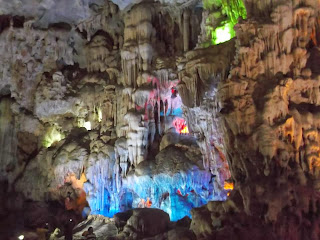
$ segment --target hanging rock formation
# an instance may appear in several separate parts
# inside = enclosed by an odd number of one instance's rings
[[[94,0],[70,3],[62,1],[43,1],[38,5],[22,1],[20,7],[11,2],[0,6],[5,14],[0,16],[0,49],[2,54],[0,71],[1,173],[0,178],[4,185],[5,203],[1,209],[3,215],[10,213],[10,220],[8,224],[26,209],[31,211],[39,206],[37,211],[29,218],[38,220],[18,223],[13,232],[18,231],[23,227],[39,227],[46,223],[47,218],[36,218],[40,214],[50,216],[58,212],[51,224],[61,228],[63,234],[63,224],[72,217],[74,225],[84,219],[90,212],[111,216],[115,213],[142,206],[163,209],[173,221],[190,214],[190,208],[201,206],[211,200],[225,200],[227,192],[223,188],[224,180],[230,177],[223,151],[223,146],[209,102],[204,108],[202,98],[221,77],[218,72],[228,72],[235,42],[226,43],[225,47],[211,48],[207,54],[205,49],[192,50],[198,45],[199,25],[202,21],[202,7],[193,1],[178,4],[151,2],[136,3],[124,11],[122,5],[116,2]],[[198,113],[210,121],[205,125],[193,120]],[[205,59],[211,55],[225,54],[222,60],[212,56],[212,63],[206,64]],[[146,235],[162,234],[158,230],[146,229]],[[197,91],[195,86],[204,80],[201,91]],[[20,200],[12,206],[8,203],[15,200],[17,196]],[[213,66],[219,61],[223,64],[217,69]],[[202,56],[202,60],[198,62],[198,56]]]
[[[248,19],[239,23],[236,27],[236,55],[229,77],[219,83],[217,91],[217,111],[232,178],[235,183],[235,188],[228,201],[219,203],[213,202],[203,207],[192,211],[193,218],[191,227],[198,237],[220,239],[248,239],[253,236],[257,239],[317,239],[319,235],[318,224],[319,205],[318,185],[318,107],[319,77],[314,64],[320,60],[317,58],[318,40],[319,1],[292,1],[274,4],[270,1],[246,1]]]
[[[12,233],[2,232],[6,238],[21,231],[24,227],[37,228],[48,222],[64,231],[62,226],[72,219],[72,227],[88,217],[89,212],[111,217],[116,213],[114,220],[93,215],[76,227],[78,236],[85,226],[107,224],[106,228],[99,228],[99,237],[108,229],[112,232],[109,239],[178,239],[252,239],[317,239],[319,234],[319,140],[320,39],[319,0],[262,1],[247,0],[185,1],[108,1],[104,0],[68,1],[0,1],[0,154],[0,217],[8,216],[6,221],[0,221],[8,226],[22,213],[25,217],[11,229]],[[155,214],[160,216],[156,225],[149,223]],[[182,218],[179,223],[169,222]],[[186,216],[192,216],[192,223]]]

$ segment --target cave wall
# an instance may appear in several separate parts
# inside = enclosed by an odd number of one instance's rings
[[[210,237],[216,239],[247,239],[254,235],[256,239],[318,239],[319,213],[318,179],[319,133],[318,119],[319,77],[318,67],[319,35],[319,1],[245,1],[248,18],[239,22],[236,26],[236,54],[228,78],[221,80],[217,88],[216,110],[232,177],[236,187],[227,202],[213,203],[193,211],[193,223],[192,228],[198,237]]]
[[[6,10],[0,20],[0,47],[2,54],[0,67],[1,181],[8,183],[5,193],[20,192],[22,199],[37,201],[58,200],[64,207],[78,211],[88,207],[83,198],[84,193],[92,211],[108,214],[138,206],[141,200],[151,198],[153,206],[167,211],[173,220],[185,215],[193,207],[191,229],[199,239],[272,239],[317,239],[319,224],[319,170],[319,53],[319,1],[310,0],[288,1],[243,1],[246,11],[244,15],[242,0],[214,1],[210,6],[205,0],[202,6],[195,1],[173,3],[169,2],[113,2],[89,0],[84,2],[76,1],[69,5],[62,1],[53,6],[51,1],[42,4],[42,9],[23,7],[18,11],[13,4],[3,5]],[[226,22],[235,23],[234,17],[247,16],[235,25],[236,38],[214,46],[213,29]],[[223,184],[231,177],[235,187],[228,198]],[[7,201],[0,210],[2,215],[12,207]],[[70,196],[81,200],[81,208],[70,201]],[[75,10],[67,19],[61,8]],[[180,127],[188,126],[189,134],[180,134]]]
[[[134,5],[122,11],[115,3],[104,1],[90,1],[69,3],[48,1],[40,6],[30,4],[18,9],[12,2],[3,6],[5,15],[1,16],[0,45],[2,56],[0,60],[1,156],[1,181],[9,184],[4,193],[19,193],[21,200],[46,202],[54,200],[67,210],[73,210],[78,214],[86,215],[88,204],[93,213],[102,213],[109,216],[118,211],[138,206],[140,200],[150,198],[154,207],[166,210],[174,220],[190,214],[189,209],[205,204],[209,200],[224,200],[228,192],[223,189],[224,182],[230,175],[223,148],[223,144],[211,103],[215,98],[213,90],[218,82],[227,75],[234,50],[234,42],[207,49],[192,50],[202,44],[199,25],[206,23],[202,18],[202,8],[195,2],[189,2],[181,5],[147,2]],[[4,215],[8,211],[11,198],[7,198],[2,208]],[[191,132],[185,135],[180,133],[180,127],[188,125]],[[65,8],[73,13],[66,17]]]

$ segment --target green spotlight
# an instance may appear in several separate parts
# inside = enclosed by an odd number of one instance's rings
[[[245,6],[242,0],[203,0],[204,9],[211,11],[209,17],[207,20],[207,33],[211,35],[211,44],[217,44],[222,43],[228,41],[237,35],[235,34],[234,27],[237,23],[239,17],[246,19],[247,14]],[[209,24],[215,21],[209,20],[210,16],[219,21],[219,18],[214,15],[218,9],[220,9],[221,14],[225,15],[226,19],[217,24],[219,25],[215,29]]]
[[[229,24],[227,24],[221,27],[216,28],[214,32],[215,37],[214,40],[214,44],[217,44],[222,43],[228,41],[233,37],[231,33]]]

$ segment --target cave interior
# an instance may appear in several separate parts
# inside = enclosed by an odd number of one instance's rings
[[[72,0],[26,0],[12,1],[0,0],[0,240],[27,239],[89,239],[82,235],[88,227],[92,227],[97,239],[122,240],[240,240],[244,239],[271,240],[320,240],[320,0]]]

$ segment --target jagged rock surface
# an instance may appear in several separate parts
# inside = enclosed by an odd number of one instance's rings
[[[182,76],[191,94],[195,94],[195,72],[199,70],[202,80],[212,74],[214,64],[206,67],[205,58],[212,54],[220,54],[223,49],[213,47],[207,55],[206,50],[190,51],[197,45],[202,12],[196,1],[181,2],[179,6],[172,2],[145,2],[133,5],[124,12],[121,2],[94,0],[68,2],[69,1],[49,1],[33,2],[22,1],[14,2],[0,1],[0,49],[1,53],[0,66],[0,120],[1,124],[0,133],[0,179],[5,185],[5,194],[17,194],[23,202],[44,202],[49,205],[55,202],[60,206],[59,210],[73,211],[78,220],[88,215],[88,203],[92,212],[112,215],[116,212],[137,206],[141,198],[151,198],[153,206],[166,210],[173,219],[189,215],[189,209],[215,199],[224,200],[227,194],[223,189],[223,182],[229,175],[220,140],[216,139],[217,145],[209,144],[211,132],[216,134],[215,120],[187,135],[180,135],[176,121],[180,121],[179,126],[186,126],[184,104],[181,98],[183,93],[180,80]],[[20,203],[13,207],[7,203],[15,197],[10,197],[1,208],[1,215],[13,211],[11,220],[23,211]],[[226,44],[231,47],[221,60],[223,71],[227,71],[234,43]],[[208,132],[204,139],[197,140],[193,133]],[[173,230],[167,235],[172,237],[183,233],[178,230]],[[40,226],[45,223],[45,219],[40,218],[32,227]],[[191,98],[199,105],[202,93]],[[46,205],[36,213],[49,214]],[[200,108],[188,115],[190,116],[207,111]],[[195,60],[199,54],[202,58],[201,63]],[[205,89],[210,83],[204,83]],[[163,183],[168,180],[171,184]]]
[[[198,238],[231,239],[246,239],[250,236],[255,236],[255,239],[317,239],[319,235],[318,226],[319,203],[318,188],[318,147],[319,143],[318,118],[319,76],[313,65],[317,55],[318,37],[319,1],[291,1],[284,3],[272,4],[272,1],[246,1],[248,19],[239,23],[236,28],[237,33],[236,54],[229,77],[220,82],[217,92],[217,107],[226,151],[232,177],[235,183],[235,190],[226,203],[211,203],[192,212],[193,218],[192,227]]]
[[[89,214],[88,203],[93,212],[110,214],[138,206],[141,200],[151,197],[154,206],[165,210],[173,217],[172,211],[185,213],[184,208],[197,207],[209,200],[226,200],[225,181],[231,176],[236,188],[226,202],[211,202],[192,211],[191,229],[198,239],[273,239],[317,239],[319,220],[319,118],[320,88],[319,53],[320,31],[319,2],[314,0],[270,1],[246,0],[247,18],[236,25],[236,39],[215,46],[203,47],[209,40],[207,21],[213,26],[220,24],[214,21],[223,17],[219,12],[216,19],[209,19],[211,10],[205,10],[195,1],[163,1],[157,2],[88,0],[84,1],[0,1],[0,113],[0,180],[1,192],[0,217],[8,215],[8,223],[24,211],[31,212],[37,205],[40,209],[25,222],[17,222],[18,226],[38,227],[46,221],[36,215],[46,214],[51,216],[50,204],[57,203],[54,208],[58,213],[53,224],[60,226],[71,217],[78,221]],[[170,226],[169,217],[159,210],[137,209],[125,222],[125,229],[117,238],[175,239],[179,238],[194,239],[193,234],[185,229]],[[162,217],[162,222],[156,226],[149,225],[152,211]],[[182,136],[178,133],[187,122],[190,134]],[[231,0],[230,5],[236,5],[237,1]]]

